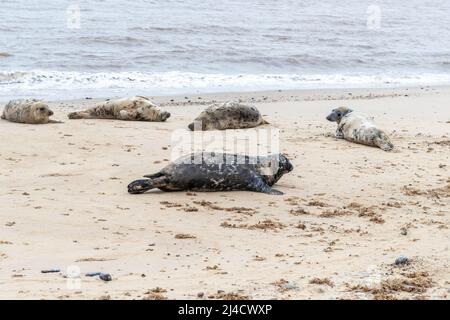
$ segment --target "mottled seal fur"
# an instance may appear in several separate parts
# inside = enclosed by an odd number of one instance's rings
[[[14,122],[32,124],[43,124],[51,122],[57,122],[49,119],[49,117],[53,115],[53,111],[50,110],[47,104],[39,100],[33,99],[19,99],[10,101],[5,107],[2,114],[1,118],[9,121]]]
[[[385,151],[391,151],[394,147],[389,138],[383,131],[378,128],[373,121],[373,119],[346,107],[340,107],[333,110],[326,118],[328,121],[337,122],[338,126],[336,133],[336,138],[341,139],[345,139],[349,141],[366,145],[378,147]]]
[[[128,192],[134,194],[140,194],[154,188],[158,188],[164,191],[179,191],[183,190],[200,191],[222,191],[243,190],[278,195],[283,193],[271,188],[284,174],[293,170],[293,167],[289,160],[283,154],[277,154],[264,157],[253,157],[241,155],[221,153],[193,153],[193,154],[182,157],[167,166],[157,173],[144,176],[149,179],[136,180],[128,185]]]
[[[105,101],[92,108],[82,111],[71,113],[68,115],[69,119],[111,119],[135,121],[156,121],[161,122],[166,120],[170,117],[170,113],[163,111],[156,105],[151,102],[148,98],[139,96]]]
[[[252,106],[249,106],[232,101],[221,104],[214,104],[205,109],[188,127],[191,130],[201,130],[205,131],[210,130],[241,129],[257,127],[257,126],[268,123],[262,117],[258,109]]]

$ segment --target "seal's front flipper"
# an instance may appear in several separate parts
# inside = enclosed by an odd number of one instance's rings
[[[259,190],[254,190],[256,191],[272,195],[283,195],[284,193],[278,190],[274,189],[267,185],[263,185]]]
[[[132,194],[140,194],[152,189],[162,187],[166,185],[166,181],[165,177],[158,177],[160,178],[150,179],[142,179],[131,182],[128,186],[128,192]]]
[[[141,117],[137,115],[139,114],[138,111],[134,110],[121,110],[119,113],[118,119],[121,120],[140,120],[141,118]]]
[[[284,193],[283,192],[273,189],[265,182],[264,182],[262,178],[255,175],[252,182],[249,186],[249,190],[268,194],[273,195],[281,195]]]
[[[284,193],[278,190],[274,189],[271,188],[270,192],[266,192],[269,194],[272,195],[283,195]]]
[[[339,139],[344,139],[344,133],[342,132],[342,128],[337,127],[339,128],[336,130],[336,138]]]

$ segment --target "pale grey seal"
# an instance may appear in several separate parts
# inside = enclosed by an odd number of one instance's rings
[[[355,112],[351,109],[346,107],[340,107],[333,110],[326,118],[327,120],[333,122],[337,122],[338,126],[336,133],[336,138],[341,139],[345,139],[349,141],[366,145],[378,147],[385,151],[391,151],[394,147],[389,138],[385,133],[376,126],[371,117],[368,117],[360,113]]]
[[[5,107],[2,114],[1,118],[8,121],[21,123],[34,124],[45,124],[51,122],[57,122],[49,119],[49,117],[53,115],[53,111],[49,109],[48,105],[43,102],[39,100],[33,99],[19,99],[10,101]]]
[[[170,117],[170,113],[163,111],[156,105],[151,102],[148,98],[139,96],[132,97],[113,100],[109,100],[99,104],[92,108],[82,111],[71,113],[68,115],[69,119],[113,119],[135,121],[157,121],[161,122],[166,120]]]

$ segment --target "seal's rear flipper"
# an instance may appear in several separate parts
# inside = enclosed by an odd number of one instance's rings
[[[68,114],[68,118],[71,119],[91,119],[96,118],[90,114],[89,111],[80,111],[78,112],[73,112]]]
[[[374,139],[374,141],[375,145],[376,145],[384,151],[391,151],[394,149],[394,145],[390,142],[387,136],[383,135],[380,136],[382,137],[378,137]]]
[[[152,189],[162,187],[166,185],[166,181],[165,177],[158,177],[160,178],[150,179],[142,179],[134,181],[128,185],[128,192],[132,194],[140,194]]]
[[[73,113],[69,113],[68,116],[69,119],[82,119],[82,117],[79,112],[71,112]]]

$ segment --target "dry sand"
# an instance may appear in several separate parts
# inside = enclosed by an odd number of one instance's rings
[[[189,299],[230,298],[271,299],[449,299],[450,271],[450,89],[442,86],[404,89],[329,90],[268,92],[153,98],[173,114],[166,123],[125,122],[104,120],[67,120],[65,112],[92,104],[93,100],[54,102],[55,119],[64,120],[64,124],[26,125],[0,121],[0,229],[0,298],[37,299],[69,298],[74,299]],[[209,193],[166,193],[155,191],[142,195],[128,195],[126,188],[127,183],[145,174],[157,172],[171,157],[171,132],[182,129],[212,100],[222,101],[239,98],[246,102],[254,102],[272,126],[281,129],[281,151],[287,153],[295,166],[294,171],[282,178],[276,188],[284,192],[284,197],[247,192]],[[348,105],[373,116],[392,138],[397,150],[391,153],[333,138],[335,126],[324,119],[333,106]],[[111,282],[80,276],[81,288],[59,273],[42,274],[40,270],[59,267],[64,274],[69,266],[79,266],[82,274],[94,271],[109,272],[113,278]],[[410,263],[399,267],[392,264],[401,254],[411,259]]]

